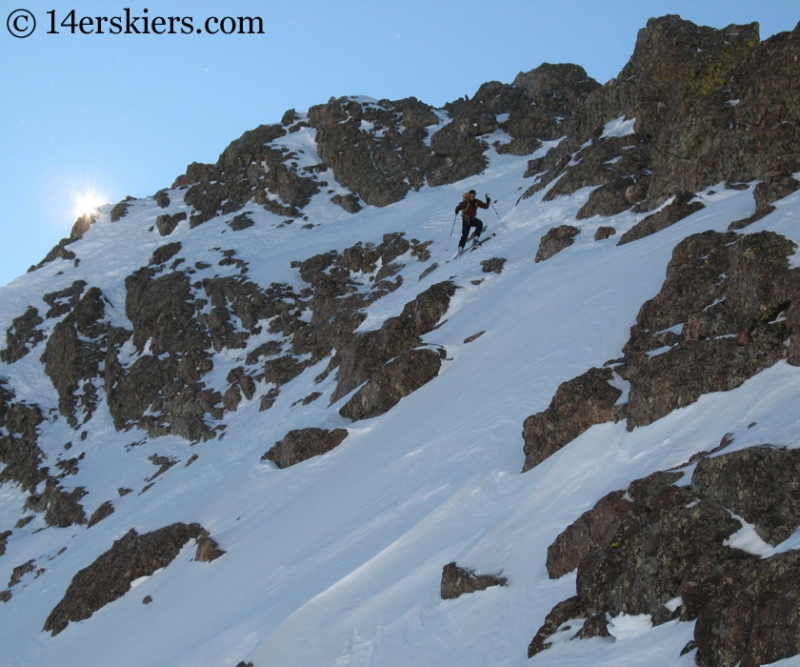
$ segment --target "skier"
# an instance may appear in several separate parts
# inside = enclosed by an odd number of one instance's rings
[[[490,196],[486,194],[486,203],[477,199],[475,190],[471,190],[463,196],[463,200],[455,207],[455,214],[462,213],[462,233],[458,247],[458,254],[461,254],[466,244],[471,227],[475,227],[475,231],[473,239],[473,245],[480,245],[479,237],[483,229],[483,225],[482,221],[475,217],[478,208],[489,209]]]

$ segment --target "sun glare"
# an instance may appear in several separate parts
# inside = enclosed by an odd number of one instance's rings
[[[99,207],[107,203],[106,199],[94,191],[89,191],[80,194],[76,194],[74,198],[75,205],[74,214],[76,218],[82,217],[86,215],[96,215]]]

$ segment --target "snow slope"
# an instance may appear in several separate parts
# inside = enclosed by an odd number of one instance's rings
[[[136,201],[120,222],[108,223],[108,208],[83,239],[70,246],[81,262],[56,261],[0,289],[0,330],[32,304],[42,309],[41,296],[83,280],[100,288],[113,304],[106,313],[113,323],[131,328],[124,311],[124,277],[146,263],[157,246],[178,240],[192,261],[216,262],[227,247],[250,264],[248,278],[266,287],[272,281],[301,284],[290,262],[394,232],[432,243],[429,263],[406,257],[401,288],[372,305],[362,329],[374,329],[430,285],[451,278],[459,287],[443,324],[424,339],[446,348],[447,357],[439,376],[380,417],[351,424],[336,412],[348,398],[329,406],[335,378],[313,384],[327,360],[285,385],[272,409],[258,412],[265,386],[226,417],[225,437],[192,445],[178,437],[148,438],[145,432],[116,432],[103,402],[85,428],[74,431],[51,410],[38,442],[53,464],[70,441],[69,457],[86,453],[78,473],[64,482],[90,491],[83,501],[88,516],[103,502],[112,499],[116,512],[93,527],[51,528],[40,517],[16,529],[25,496],[10,484],[0,488],[0,530],[14,529],[0,563],[1,586],[18,566],[33,559],[36,570],[24,575],[0,610],[0,662],[11,667],[130,667],[233,667],[242,661],[261,667],[320,665],[386,667],[441,664],[514,667],[528,664],[527,646],[553,604],[574,594],[575,574],[550,581],[545,568],[546,548],[561,531],[602,496],[652,472],[685,463],[693,453],[715,447],[726,432],[735,434],[733,449],[763,443],[796,447],[799,433],[800,370],[781,362],[730,392],[708,395],[647,427],[628,432],[624,422],[595,426],[533,470],[523,474],[522,421],[546,407],[560,383],[619,356],[641,304],[659,291],[673,247],[688,234],[719,229],[753,213],[752,192],[714,188],[698,194],[707,207],[658,234],[618,247],[615,240],[638,220],[634,213],[575,221],[590,189],[543,203],[544,192],[519,202],[528,158],[490,154],[490,167],[482,174],[452,185],[411,192],[402,202],[349,215],[320,193],[305,210],[313,229],[292,225],[254,205],[247,207],[256,226],[234,233],[220,216],[192,230],[185,221],[165,239],[151,229],[157,215],[185,210],[181,190],[169,191],[171,207],[162,210],[150,199]],[[141,581],[128,594],[53,637],[40,629],[74,576],[133,527],[141,534],[177,521],[201,523],[227,553],[212,563],[194,562],[190,545],[166,568]],[[622,616],[609,626],[616,640],[559,641],[532,660],[536,666],[690,665],[693,655],[678,655],[692,636],[692,624],[673,622],[653,628],[648,618]],[[312,426],[349,428],[350,436],[335,450],[281,471],[259,457],[290,429]],[[481,217],[497,238],[453,262],[457,232],[450,236],[453,207],[468,188],[491,194],[496,204]],[[54,408],[59,398],[42,369],[42,343],[23,359],[0,369],[19,399]],[[450,562],[508,578],[509,585],[443,602],[438,594],[442,567]],[[800,243],[800,192],[745,231],[774,230]],[[551,227],[565,222],[581,228],[574,245],[546,262],[533,263],[540,238]],[[266,333],[247,348],[215,354],[211,385],[223,390],[226,375],[248,351],[270,337]],[[153,453],[178,460],[144,494]],[[502,274],[481,272],[481,259],[507,258]],[[598,225],[614,225],[619,235],[603,241],[592,240]],[[291,136],[312,152],[311,129]],[[324,394],[310,405],[295,404],[314,390]],[[775,550],[800,547],[799,533]],[[742,533],[741,543],[772,554]],[[434,261],[439,268],[418,279]],[[797,656],[779,664],[797,667]],[[628,131],[621,123],[607,132]]]

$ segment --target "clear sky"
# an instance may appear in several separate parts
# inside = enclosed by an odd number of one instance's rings
[[[385,0],[229,0],[178,2],[171,0],[70,0],[2,0],[0,15],[0,121],[3,159],[0,163],[0,286],[26,271],[68,232],[77,215],[77,199],[90,195],[114,203],[129,195],[142,198],[172,184],[190,162],[215,162],[228,143],[260,124],[277,123],[288,108],[303,111],[334,96],[359,95],[397,100],[411,95],[435,107],[474,91],[490,79],[510,83],[518,72],[531,70],[542,63],[577,63],[602,84],[617,74],[632,54],[637,34],[649,17],[676,14],[696,23],[720,28],[733,23],[760,22],[762,39],[795,26],[800,18],[798,0],[404,0],[391,4]],[[261,18],[265,34],[224,34],[235,24],[224,17]],[[35,26],[29,37],[13,37],[10,31],[27,32]]]

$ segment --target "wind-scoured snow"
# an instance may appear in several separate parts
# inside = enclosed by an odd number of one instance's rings
[[[31,304],[43,310],[42,296],[82,279],[108,297],[106,315],[116,326],[126,326],[124,278],[146,262],[159,245],[180,240],[182,256],[215,264],[227,248],[249,264],[248,279],[267,287],[272,281],[303,285],[290,262],[398,232],[432,244],[428,263],[406,257],[401,288],[372,305],[362,329],[377,328],[429,285],[451,278],[459,287],[441,326],[425,336],[425,342],[446,348],[447,358],[438,376],[382,416],[350,424],[336,412],[349,397],[329,406],[335,377],[314,385],[327,359],[286,384],[273,408],[259,413],[260,392],[227,415],[225,437],[192,445],[178,437],[149,438],[143,431],[116,432],[102,399],[89,424],[75,432],[51,409],[59,400],[40,363],[43,342],[17,363],[0,367],[19,400],[40,403],[48,417],[38,442],[53,464],[71,441],[70,457],[86,452],[78,473],[64,482],[90,491],[82,501],[88,516],[103,502],[112,499],[116,512],[93,527],[49,528],[39,516],[23,528],[15,528],[25,496],[14,486],[0,486],[0,530],[13,529],[0,563],[0,588],[17,566],[32,560],[45,572],[26,574],[0,609],[0,662],[11,667],[233,667],[242,660],[258,667],[460,665],[464,667],[689,666],[694,654],[679,655],[692,636],[693,624],[673,621],[653,628],[648,617],[615,617],[608,626],[615,640],[566,641],[576,629],[557,634],[550,649],[527,661],[527,646],[553,605],[575,593],[575,573],[550,581],[545,568],[546,548],[560,532],[604,495],[654,471],[685,464],[695,452],[713,449],[727,432],[735,437],[728,451],[764,443],[797,447],[799,430],[800,370],[781,362],[732,391],[707,395],[646,427],[627,432],[624,422],[596,426],[523,475],[522,422],[547,407],[560,383],[619,356],[641,304],[659,291],[673,247],[686,236],[711,229],[721,231],[754,211],[753,190],[726,190],[722,185],[697,194],[707,207],[657,234],[617,247],[616,240],[642,217],[628,212],[609,218],[574,219],[591,189],[543,203],[544,192],[519,200],[532,181],[523,177],[528,159],[492,153],[486,172],[450,186],[420,189],[396,204],[349,215],[320,192],[304,211],[313,229],[292,225],[254,205],[246,207],[256,226],[236,233],[218,217],[192,230],[184,220],[168,238],[151,231],[156,215],[187,210],[180,190],[170,190],[171,207],[162,210],[150,199],[134,201],[127,216],[110,224],[107,209],[82,240],[70,246],[81,262],[56,260],[0,289],[0,331]],[[53,637],[40,629],[74,577],[132,527],[142,534],[177,521],[201,523],[227,553],[211,563],[195,562],[191,544],[167,567],[140,581],[124,596]],[[348,428],[349,436],[333,451],[282,470],[259,458],[290,430],[311,426]],[[470,187],[492,196],[493,206],[480,216],[497,238],[453,262],[458,233],[451,234],[454,207]],[[438,594],[443,565],[452,561],[484,573],[502,573],[509,585],[443,602]],[[774,230],[800,243],[800,192],[745,231]],[[559,223],[580,228],[575,244],[546,262],[533,262],[542,235]],[[219,383],[247,349],[216,355],[212,384]],[[143,494],[144,480],[154,474],[153,453],[178,461]],[[313,145],[301,131],[287,140],[313,163]],[[482,273],[480,262],[495,256],[507,259],[502,274]],[[600,226],[615,226],[618,236],[595,242],[593,233]],[[628,134],[630,120],[607,125],[606,136]],[[760,549],[746,530],[731,539]],[[798,533],[774,551],[800,547]],[[296,404],[313,390],[323,395],[308,405]],[[202,275],[224,274],[225,267],[215,266]],[[798,657],[775,664],[799,667]],[[433,261],[439,267],[420,280]]]

